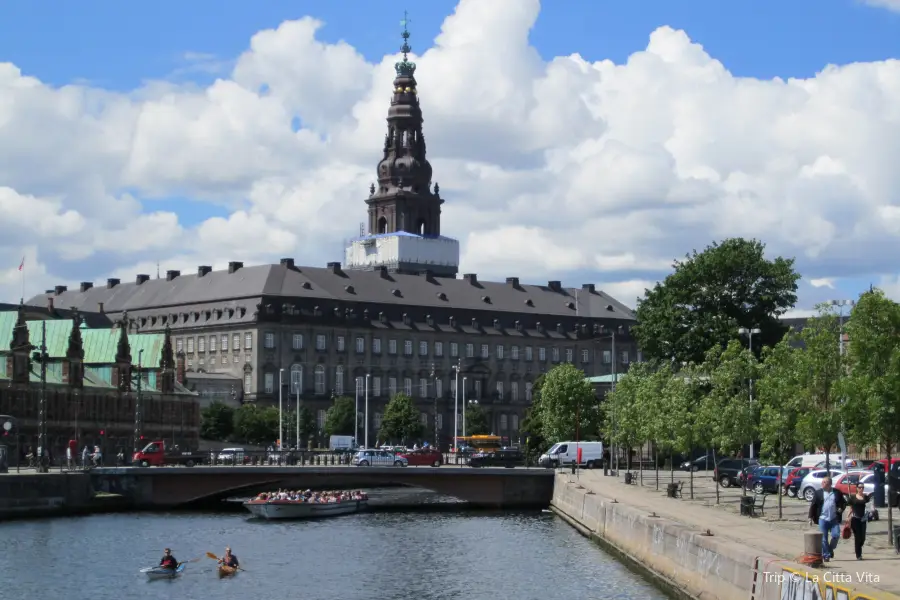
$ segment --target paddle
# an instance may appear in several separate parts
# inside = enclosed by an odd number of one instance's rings
[[[211,552],[206,552],[206,556],[211,559],[216,560],[217,562],[221,559]],[[247,571],[238,565],[237,570],[243,571]]]

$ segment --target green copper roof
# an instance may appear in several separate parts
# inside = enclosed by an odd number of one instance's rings
[[[615,377],[611,374],[607,375],[597,376],[586,378],[589,382],[593,384],[604,383],[608,384],[613,382],[614,378]],[[615,376],[616,381],[621,381],[622,377],[626,374],[620,373]]]
[[[65,358],[68,347],[68,343],[74,321],[68,319],[63,320],[49,321],[27,321],[30,343],[38,348],[42,345],[42,333],[43,329],[42,324],[46,324],[46,340],[47,352],[51,358]],[[10,339],[12,333],[10,330]]]
[[[0,351],[9,351],[13,331],[17,318],[17,311],[2,311],[0,314]]]
[[[115,362],[119,338],[119,329],[88,329],[82,331],[85,364],[111,364]],[[141,362],[143,367],[152,369],[159,368],[162,348],[164,341],[164,334],[132,334],[128,335],[132,364],[138,365],[140,349],[144,350]]]

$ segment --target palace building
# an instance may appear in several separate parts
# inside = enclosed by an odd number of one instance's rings
[[[146,438],[195,448],[199,441],[200,411],[198,397],[179,383],[171,336],[167,330],[155,333],[138,332],[126,325],[127,317],[115,324],[105,315],[56,310],[50,302],[44,311],[32,306],[0,306],[0,415],[12,416],[16,427],[4,435],[0,442],[10,448],[19,446],[20,454],[38,445],[38,434],[43,424],[47,446],[54,457],[60,458],[69,440],[75,440],[81,449],[85,445],[100,446],[109,462],[120,449],[126,456]]]
[[[110,278],[103,286],[84,281],[76,290],[59,285],[27,302],[40,307],[52,300],[57,308],[98,312],[116,321],[127,320],[128,335],[158,334],[170,330],[175,353],[183,358],[186,375],[200,395],[207,380],[225,397],[229,388],[237,391],[238,400],[266,403],[299,401],[311,409],[321,430],[333,395],[363,396],[368,381],[370,438],[377,434],[383,409],[392,394],[403,392],[416,399],[426,431],[446,444],[451,437],[458,375],[460,401],[477,402],[487,411],[494,434],[518,439],[523,416],[531,401],[532,381],[557,364],[570,361],[593,377],[623,371],[639,356],[630,330],[635,321],[633,311],[591,284],[571,289],[554,280],[538,286],[511,276],[502,281],[483,281],[473,272],[458,277],[459,243],[441,232],[442,197],[426,155],[422,110],[415,75],[416,65],[407,59],[409,32],[403,31],[402,61],[397,62],[382,154],[366,203],[369,232],[348,242],[343,263],[332,262],[323,267],[304,266],[287,257],[276,264],[249,266],[235,260],[220,272],[201,265],[192,273],[168,270],[163,278],[139,274],[130,283]]]

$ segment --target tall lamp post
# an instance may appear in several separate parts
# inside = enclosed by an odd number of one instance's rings
[[[758,328],[754,328],[750,329],[742,327],[737,330],[739,335],[748,337],[748,349],[752,354],[753,348],[752,340],[754,335],[759,335],[762,331]],[[749,384],[750,387],[749,392],[750,397],[749,399],[751,406],[753,402],[753,380],[751,377]],[[754,443],[751,439],[749,451],[750,453],[749,459],[754,459]]]
[[[139,442],[141,438],[141,421],[142,387],[142,356],[145,349],[141,348],[138,353],[137,378],[137,387],[135,403],[134,425],[133,446],[134,454],[140,450],[139,446]]]
[[[46,340],[46,321],[41,322],[42,331],[41,344],[39,350],[35,357],[40,362],[40,381],[38,423],[38,453],[36,465],[36,472],[44,473],[49,472],[49,465],[47,459],[47,450],[46,446],[47,440],[47,411],[46,388],[47,362],[49,358],[47,351]]]
[[[844,338],[843,334],[844,316],[844,309],[849,307],[852,310],[856,303],[852,300],[831,300],[827,303],[833,307],[837,307],[839,312],[839,346],[840,354],[844,355]]]
[[[458,453],[459,417],[459,375],[461,368],[461,359],[458,359],[457,364],[453,366],[455,373],[454,406],[454,422],[453,445],[453,452]]]
[[[364,436],[365,448],[369,448],[369,438],[368,433],[369,427],[368,404],[368,400],[369,396],[368,392],[369,388],[369,382],[370,374],[367,373],[365,377],[365,387],[364,410],[364,417],[365,421],[364,430]]]
[[[439,441],[439,434],[440,432],[438,420],[438,398],[437,381],[434,363],[432,363],[430,375],[434,389],[433,414],[434,428],[434,446],[436,450],[440,450]]]
[[[282,367],[279,371],[279,430],[278,449],[280,452],[283,448],[283,403],[282,399],[283,395],[283,376],[284,370]]]
[[[463,385],[462,416],[463,423],[462,426],[462,437],[465,438],[467,437],[466,430],[466,407],[467,403],[466,398],[466,393],[467,377],[463,377]]]
[[[361,389],[363,385],[363,377],[355,377],[355,416],[354,439],[354,444],[358,444],[359,436],[359,415],[360,417],[359,405]]]

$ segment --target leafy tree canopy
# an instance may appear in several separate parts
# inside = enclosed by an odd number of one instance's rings
[[[476,435],[487,435],[491,434],[491,430],[489,424],[487,412],[479,405],[476,404],[466,407],[465,422],[467,436]]]
[[[740,327],[761,329],[761,334],[754,337],[755,350],[764,345],[775,345],[787,331],[777,318],[795,304],[799,275],[795,272],[793,259],[777,258],[769,260],[764,257],[764,244],[758,241],[732,237],[686,256],[685,260],[674,262],[674,272],[651,290],[645,290],[645,297],[639,301],[636,313],[638,323],[633,329],[646,359],[701,364],[707,351],[713,346],[724,348]]]
[[[759,435],[761,443],[761,453],[772,458],[779,464],[783,464],[793,456],[800,408],[798,400],[800,379],[798,367],[802,350],[791,345],[791,335],[786,335],[784,339],[774,346],[764,350],[759,379],[755,385],[755,398],[759,403]]]
[[[423,428],[420,418],[420,413],[417,409],[412,398],[404,394],[396,394],[389,401],[383,414],[379,436],[382,440],[405,443],[420,438],[423,432]]]
[[[755,439],[758,420],[756,417],[758,408],[750,399],[750,381],[758,377],[758,364],[756,358],[737,339],[732,339],[724,349],[716,347],[710,349],[702,368],[696,371],[697,376],[705,378],[708,391],[701,403],[702,418],[708,428],[707,434],[712,446],[720,448],[724,451],[736,453]]]
[[[254,404],[244,404],[234,413],[234,434],[238,441],[254,445],[266,445],[274,443],[278,436],[279,413],[276,407],[260,407]]]
[[[354,398],[342,397],[335,398],[333,405],[327,410],[324,428],[326,435],[355,435],[356,407]]]
[[[540,451],[550,447],[543,436],[543,424],[541,418],[541,397],[540,392],[544,379],[543,373],[533,381],[532,388],[532,404],[528,408],[521,424],[521,430],[527,437],[529,449],[534,449]]]
[[[201,411],[201,419],[200,436],[205,439],[210,440],[223,441],[227,439],[231,436],[234,429],[234,409],[220,402],[213,402]]]
[[[546,374],[541,388],[540,415],[544,439],[553,442],[576,439],[576,431],[581,439],[590,439],[598,437],[602,423],[602,416],[597,398],[590,382],[586,380],[584,373],[571,364],[565,363],[554,368]]]

